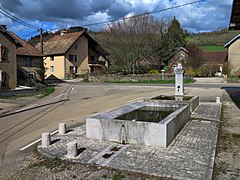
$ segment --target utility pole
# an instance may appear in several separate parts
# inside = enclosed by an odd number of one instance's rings
[[[40,74],[42,75],[40,75],[42,83],[43,81],[44,83],[45,71],[44,62],[42,59],[41,68],[41,73]],[[40,50],[43,55],[43,39],[42,32],[42,28],[39,29],[40,33]]]
[[[39,29],[40,33],[40,49],[43,54],[43,39],[42,32],[42,28]]]

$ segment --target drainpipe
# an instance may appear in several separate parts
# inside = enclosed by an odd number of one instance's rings
[[[0,94],[1,96],[2,84],[2,70],[0,70]]]
[[[43,39],[42,32],[42,28],[39,29],[40,33],[40,50],[42,54],[43,52]]]

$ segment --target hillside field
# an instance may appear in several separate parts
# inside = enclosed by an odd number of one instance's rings
[[[212,45],[214,46],[201,46],[202,50],[206,52],[216,52],[223,51],[227,51],[227,48],[224,48],[224,46],[218,46]]]

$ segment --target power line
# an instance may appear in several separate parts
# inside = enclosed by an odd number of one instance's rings
[[[23,35],[20,36],[24,38],[30,36],[31,36],[37,33],[39,33],[39,31],[35,30],[36,31],[32,31],[27,33]]]
[[[86,27],[91,26],[104,24],[114,22],[125,19],[129,19],[137,17],[141,17],[142,16],[151,14],[160,13],[166,11],[183,7],[198,3],[205,1],[203,0],[200,0],[196,1],[179,5],[170,7],[169,8],[165,8],[160,10],[150,11],[152,12],[146,12],[141,14],[135,15],[128,17],[124,17],[116,19],[110,20],[99,22],[87,24],[82,25],[80,26]],[[1,13],[6,16],[15,21],[23,25],[33,29],[39,29],[39,28],[32,25],[26,22],[25,22],[18,18],[14,16],[2,8],[0,6],[0,13]],[[23,35],[25,38],[25,36],[29,36],[33,34],[33,32]],[[50,30],[57,30],[62,28],[54,28],[52,29],[47,29]]]
[[[142,16],[152,14],[158,13],[170,10],[179,8],[187,6],[198,3],[205,1],[206,0],[200,0],[192,2],[179,5],[170,7],[169,8],[165,8],[160,10],[157,10],[153,11],[140,14],[131,16],[129,17],[124,17],[116,19],[110,20],[94,23],[81,25],[82,27],[86,27],[91,26],[104,24],[114,22],[119,21],[123,19],[129,19]],[[57,30],[62,28],[54,28],[52,29],[47,29],[50,30]]]
[[[157,10],[149,12],[143,13],[141,14],[128,17],[125,17],[112,20],[104,21],[96,23],[82,25],[84,26],[82,27],[86,26],[90,26],[104,24],[111,22],[112,22],[118,21],[124,19],[129,19],[142,16],[152,14],[158,13],[170,10],[179,8],[194,4],[199,3],[204,1],[206,0],[201,0],[192,2],[184,4],[183,4],[176,6],[175,6],[168,8],[160,9],[162,10]]]
[[[39,28],[32,25],[16,17],[1,7],[0,6],[0,11],[1,9],[0,13],[13,20],[14,21],[15,21],[29,28],[35,29],[39,29]]]

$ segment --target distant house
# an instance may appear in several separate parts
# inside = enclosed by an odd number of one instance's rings
[[[204,65],[209,67],[210,75],[212,70],[216,71],[212,73],[215,73],[211,75],[213,75],[221,76],[224,70],[224,65],[228,64],[227,59],[227,54],[229,53],[222,51],[218,52],[203,52]]]
[[[84,31],[80,32],[76,32],[72,33],[61,32],[60,35],[56,35],[48,40],[44,42],[43,50],[46,57],[45,58],[44,62],[46,69],[46,73],[45,71],[46,78],[55,77],[59,79],[63,79],[70,78],[75,76],[75,74],[79,74],[87,72],[98,73],[104,71],[107,66],[108,68],[108,61],[105,59],[108,54],[101,46]],[[35,47],[40,50],[40,42]]]
[[[22,47],[22,44],[8,31],[4,25],[1,25],[0,28],[0,75],[0,89],[14,89],[17,85],[17,69],[16,54],[16,50],[18,47]]]
[[[18,84],[24,85],[25,83],[32,82],[41,81],[43,76],[42,73],[44,73],[43,64],[43,54],[34,47],[28,43],[24,40],[19,37],[15,34],[11,32],[11,35],[16,39],[22,44],[22,47],[20,47],[16,49],[17,63],[17,76]]]
[[[137,62],[136,66],[139,68],[143,67],[147,70],[160,70],[162,63],[161,65],[161,61],[156,60],[158,59],[152,58],[148,58],[150,59],[145,59],[138,62]]]
[[[227,43],[226,43],[224,47],[227,48],[228,48],[228,60],[230,71],[230,75],[236,75],[236,76],[240,75],[240,34],[234,38]]]
[[[187,61],[188,56],[188,52],[185,48],[181,47],[179,48],[167,58],[168,60],[168,65],[169,69],[173,71],[173,68],[179,64],[180,62],[184,67],[184,65]]]

